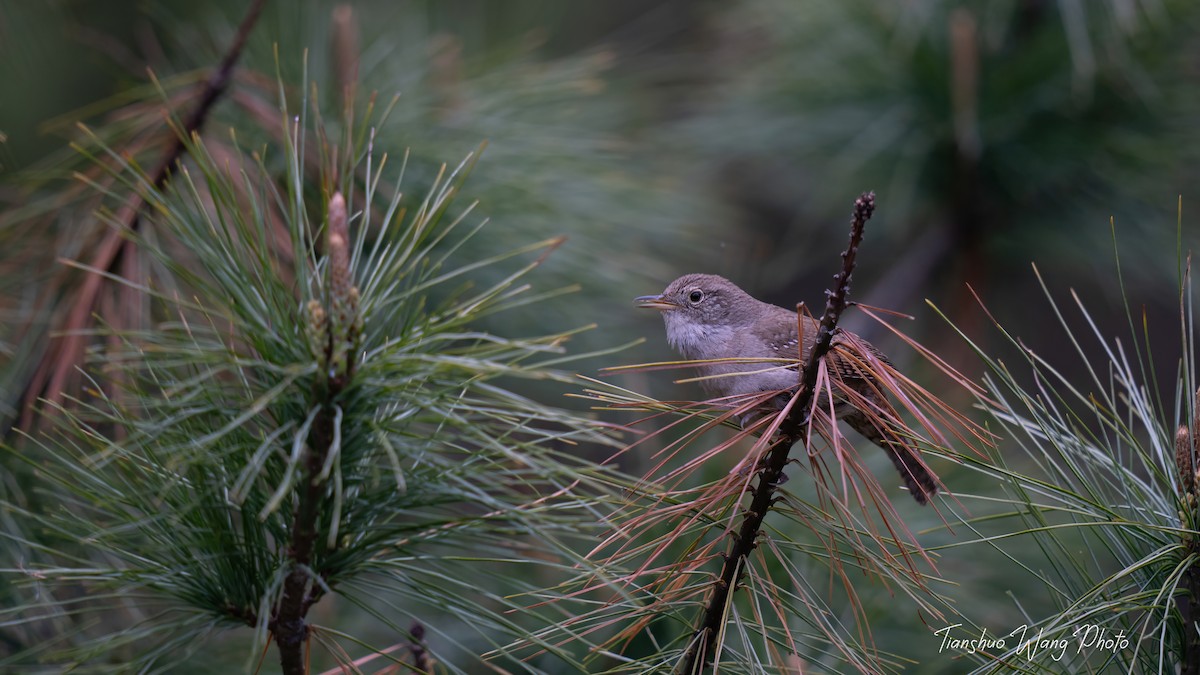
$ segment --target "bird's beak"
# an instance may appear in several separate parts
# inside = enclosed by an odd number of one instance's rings
[[[654,309],[662,311],[667,310],[674,309],[678,306],[666,300],[660,295],[651,295],[647,296],[642,296],[635,298],[634,302],[641,308]]]

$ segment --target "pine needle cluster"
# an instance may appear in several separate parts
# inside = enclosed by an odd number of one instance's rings
[[[467,262],[456,252],[484,223],[470,224],[471,206],[447,215],[476,156],[439,175],[415,211],[401,208],[403,164],[373,146],[374,130],[349,117],[333,125],[306,110],[294,115],[281,100],[278,115],[287,143],[255,149],[216,157],[196,135],[180,137],[187,154],[164,185],[94,136],[79,146],[109,173],[105,201],[119,204],[135,193],[147,205],[137,232],[106,209],[98,217],[121,231],[146,274],[131,279],[87,268],[138,293],[155,319],[146,330],[99,328],[89,367],[89,395],[58,408],[48,431],[28,438],[8,461],[25,461],[35,481],[3,513],[20,524],[5,533],[22,559],[7,561],[22,601],[1,611],[5,624],[17,627],[37,649],[12,657],[154,670],[186,664],[208,636],[240,626],[254,635],[244,662],[256,663],[273,644],[285,673],[305,673],[312,657],[348,664],[362,640],[314,618],[313,609],[328,603],[375,618],[375,635],[409,647],[388,653],[398,663],[460,663],[486,651],[475,644],[519,629],[523,607],[508,595],[538,587],[601,519],[595,508],[613,477],[579,456],[578,444],[612,444],[611,433],[600,424],[518,394],[518,380],[562,381],[563,346],[572,332],[513,337],[477,330],[480,319],[542,298],[525,279],[560,242],[554,238]],[[309,162],[321,162],[326,182],[313,186],[305,173]],[[485,267],[500,281],[477,286],[471,280]]]

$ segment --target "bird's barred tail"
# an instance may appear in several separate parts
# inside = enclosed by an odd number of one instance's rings
[[[884,441],[878,443],[886,452],[901,475],[914,499],[923,506],[939,490],[935,479],[921,461],[916,450],[907,445]]]
[[[860,412],[855,414],[846,415],[843,419],[859,433],[883,449],[891,460],[904,481],[909,491],[917,502],[923,505],[939,491],[937,481],[921,461],[918,451],[893,434],[893,438],[887,438],[881,429],[866,415]]]

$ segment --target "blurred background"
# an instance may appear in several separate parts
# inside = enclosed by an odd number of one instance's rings
[[[1178,344],[1180,260],[1200,243],[1194,216],[1200,165],[1200,5],[1182,0],[1016,0],[989,2],[858,0],[801,3],[784,0],[610,0],[604,3],[566,3],[555,0],[363,0],[337,15],[333,1],[271,2],[251,38],[232,92],[205,127],[210,136],[255,122],[250,92],[262,78],[318,82],[318,104],[335,116],[338,84],[358,78],[361,96],[400,97],[375,143],[394,152],[410,148],[405,190],[417,200],[443,163],[455,164],[486,140],[487,146],[465,190],[491,222],[461,255],[481,256],[560,234],[568,239],[535,278],[542,290],[578,285],[580,290],[503,318],[507,335],[596,324],[576,338],[572,351],[602,350],[645,336],[646,343],[579,363],[586,375],[606,366],[670,358],[658,318],[633,309],[632,297],[658,291],[682,272],[721,273],[760,298],[788,306],[804,300],[818,313],[845,242],[852,202],[862,191],[875,190],[879,205],[859,257],[851,299],[915,317],[896,323],[973,379],[981,373],[965,343],[925,304],[928,298],[984,349],[1004,349],[976,294],[999,323],[1053,363],[1075,352],[1055,326],[1031,262],[1058,298],[1076,288],[1104,335],[1129,334],[1125,303],[1146,316],[1163,376],[1173,377]],[[171,86],[219,61],[244,10],[243,2],[0,0],[0,288],[0,414],[12,421],[55,321],[55,300],[70,289],[55,258],[76,256],[88,210],[71,211],[46,198],[72,181],[69,141],[78,137],[75,123],[119,124],[121,108],[139,99],[157,100],[147,70]],[[1020,618],[1005,591],[1021,598],[1019,579],[976,559],[941,570],[961,584],[962,601],[996,606],[998,628]],[[875,635],[883,648],[936,662],[935,641],[910,609],[880,597]],[[933,390],[944,385],[887,331],[852,311],[844,323],[868,337]],[[622,376],[624,385],[666,398],[688,397],[667,373]],[[268,138],[241,137],[247,148]],[[1084,369],[1076,358],[1061,368]]]

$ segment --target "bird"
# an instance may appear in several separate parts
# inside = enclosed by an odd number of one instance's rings
[[[815,343],[820,323],[808,315],[758,300],[727,279],[714,274],[686,274],[672,281],[661,294],[636,297],[637,306],[660,311],[664,320],[669,344],[686,359],[698,361],[702,387],[712,396],[735,398],[780,391],[752,415],[742,415],[742,428],[765,413],[781,410],[800,380],[797,366],[779,367],[761,359],[797,358],[806,361]],[[853,403],[844,396],[835,399],[834,415],[887,453],[914,499],[924,505],[938,492],[938,483],[920,458],[918,449],[892,430],[896,417],[877,379],[863,367],[868,359],[846,356],[856,347],[884,364],[891,364],[880,351],[853,333],[837,329],[828,358],[830,373],[839,377],[844,386],[856,393]],[[804,322],[803,347],[800,351],[799,322]],[[864,411],[859,405],[868,405],[874,410]]]

